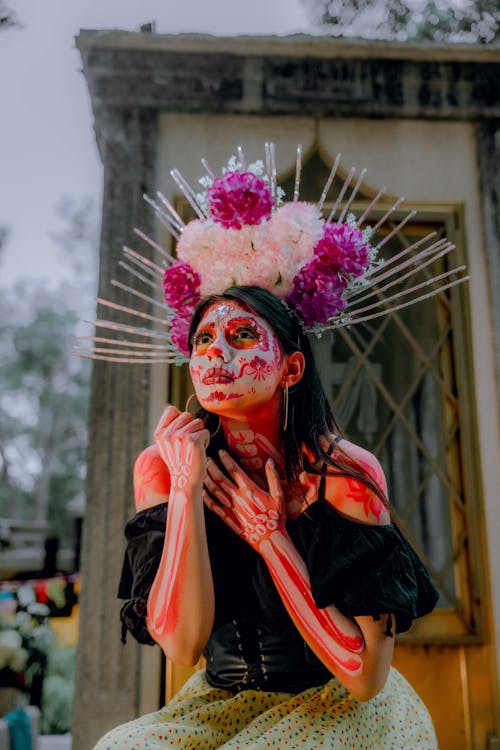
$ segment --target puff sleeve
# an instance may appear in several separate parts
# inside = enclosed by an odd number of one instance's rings
[[[146,626],[146,615],[147,601],[151,587],[157,572],[162,554],[166,522],[167,502],[137,513],[127,524],[125,528],[125,535],[127,544],[118,591],[118,597],[125,600],[120,613],[122,624],[122,641],[125,642],[127,629],[140,643],[153,645],[155,642],[149,633]]]
[[[392,524],[379,526],[361,523],[344,517],[325,501],[318,501],[309,507],[307,513],[299,517],[292,535],[309,569],[312,592],[316,604],[320,609],[333,604],[348,617],[368,615],[378,618],[383,613],[395,615],[397,632],[403,632],[409,629],[413,620],[430,612],[436,605],[439,595],[423,563],[398,528]]]

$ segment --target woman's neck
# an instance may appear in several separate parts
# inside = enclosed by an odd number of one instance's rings
[[[284,475],[285,464],[283,450],[280,403],[271,402],[260,410],[255,410],[247,415],[238,415],[238,417],[221,417],[221,423],[225,438],[230,452],[246,471],[254,478],[265,480],[265,465],[268,458],[273,458],[280,474]]]

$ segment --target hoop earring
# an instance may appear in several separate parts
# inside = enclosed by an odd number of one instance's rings
[[[184,410],[186,412],[190,413],[189,410],[189,406],[193,398],[196,398],[196,394],[192,393],[188,398],[185,405]],[[219,432],[221,425],[221,421],[219,416],[218,419],[218,425],[216,429],[213,433],[210,433],[210,438],[212,438]],[[200,404],[198,408],[201,408]]]
[[[184,411],[190,413],[189,410],[189,406],[193,398],[196,398],[196,394],[193,392],[187,399],[185,404]],[[198,403],[198,408],[200,408],[200,406]]]
[[[289,383],[285,382],[285,386],[283,390],[283,432],[286,432],[288,427],[289,405],[289,393],[288,384]]]

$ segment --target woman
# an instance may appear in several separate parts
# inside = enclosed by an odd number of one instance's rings
[[[98,750],[110,748],[309,748],[438,748],[431,720],[423,704],[408,683],[391,666],[395,631],[408,630],[412,620],[433,609],[438,596],[423,566],[391,519],[382,469],[373,455],[341,437],[324,394],[310,348],[297,316],[261,287],[234,287],[197,305],[189,332],[191,378],[201,409],[197,417],[167,405],[155,432],[155,443],[137,459],[134,478],[137,514],[127,527],[129,546],[119,594],[128,600],[121,615],[125,624],[142,642],[155,641],[174,662],[193,666],[203,653],[207,661],[165,708],[110,731],[97,745]]]

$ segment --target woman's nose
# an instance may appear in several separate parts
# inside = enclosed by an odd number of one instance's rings
[[[230,360],[228,347],[226,343],[223,339],[218,337],[208,348],[206,353],[208,358],[212,359],[216,357],[220,357],[224,362],[228,362]]]

